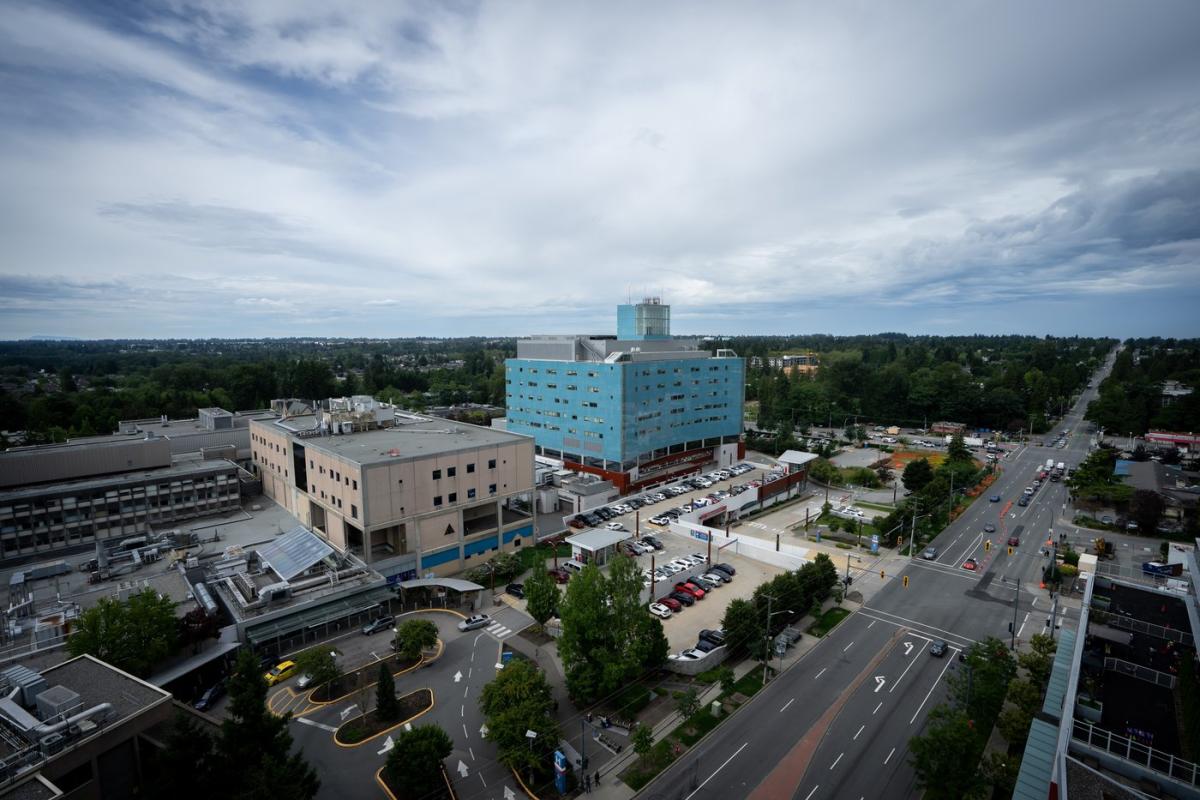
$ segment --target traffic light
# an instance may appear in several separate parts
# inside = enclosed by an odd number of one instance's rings
[[[1009,556],[1012,556],[1014,552],[1014,548],[1010,545],[1007,550]]]
[[[905,575],[904,577],[903,575],[902,581],[904,588],[908,587],[909,580],[909,576]]]
[[[990,551],[991,541],[987,539],[984,543],[984,547],[985,551]]]

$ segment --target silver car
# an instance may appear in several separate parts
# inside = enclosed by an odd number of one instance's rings
[[[931,546],[925,549],[922,554],[922,558],[925,560],[936,560],[938,553],[938,548]]]
[[[461,631],[469,631],[488,626],[493,622],[487,614],[478,614],[469,617],[460,622],[457,627]]]

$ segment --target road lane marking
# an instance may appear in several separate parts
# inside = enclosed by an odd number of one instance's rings
[[[810,800],[819,788],[819,784],[815,785],[808,795],[805,798],[805,800]]]
[[[689,800],[695,795],[719,772],[747,747],[749,742],[745,743],[724,762],[703,782],[684,799]]]
[[[465,699],[468,695],[470,687],[471,686],[467,685],[464,690],[464,697]]]
[[[853,740],[857,740],[858,736],[862,733],[865,728],[865,724],[863,724],[853,737]]]
[[[473,752],[473,748],[468,747],[468,749],[470,757],[471,757],[472,761],[475,761],[476,759]]]
[[[970,637],[924,623],[888,612],[864,606],[859,613],[870,618],[872,614],[884,615],[880,617],[875,617],[882,621],[898,627],[907,627],[902,622],[917,628],[923,628],[943,634],[944,636],[972,643],[976,641]],[[893,617],[901,622],[894,621],[882,617]]]
[[[844,653],[849,650],[852,646],[854,642],[852,640],[843,650]]]
[[[307,718],[294,718],[297,722],[315,727],[330,732],[337,732],[337,727],[317,722]]]
[[[795,700],[795,698],[791,698],[780,710],[780,713],[784,712]]]
[[[888,693],[892,693],[902,680],[909,670],[918,659],[916,658],[910,658],[908,666],[904,670],[899,678],[894,682]]]
[[[822,668],[814,677],[814,679],[821,677],[827,670],[827,668]]]
[[[877,713],[883,705],[883,700],[882,702],[881,700],[872,713],[873,715]]]
[[[895,751],[896,748],[893,747],[886,758],[882,764],[887,765]]]
[[[460,705],[460,717],[465,717],[465,705]]]
[[[465,723],[465,721],[462,725],[464,733],[464,738],[469,738],[469,736]]]
[[[947,659],[947,662],[942,671],[937,678],[913,716],[910,720],[910,725],[912,724],[920,713],[923,707],[942,678],[945,672],[953,661],[952,659]]]
[[[872,622],[866,627],[869,629],[875,624],[876,620],[872,620]]]
[[[838,755],[838,756],[831,765],[829,769],[832,771],[837,765],[840,761],[844,754],[844,752]]]

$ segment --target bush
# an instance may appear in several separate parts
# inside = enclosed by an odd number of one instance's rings
[[[636,683],[626,687],[614,698],[613,703],[618,715],[625,718],[630,718],[648,706],[651,701],[651,694],[648,688],[643,685]]]

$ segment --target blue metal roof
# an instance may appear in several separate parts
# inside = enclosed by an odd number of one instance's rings
[[[1058,728],[1037,718],[1032,721],[1013,795],[1014,800],[1047,800],[1050,796],[1050,785],[1052,777],[1058,737]]]
[[[1134,461],[1118,459],[1115,463],[1113,474],[1116,476],[1123,477],[1130,475],[1130,466]]]

